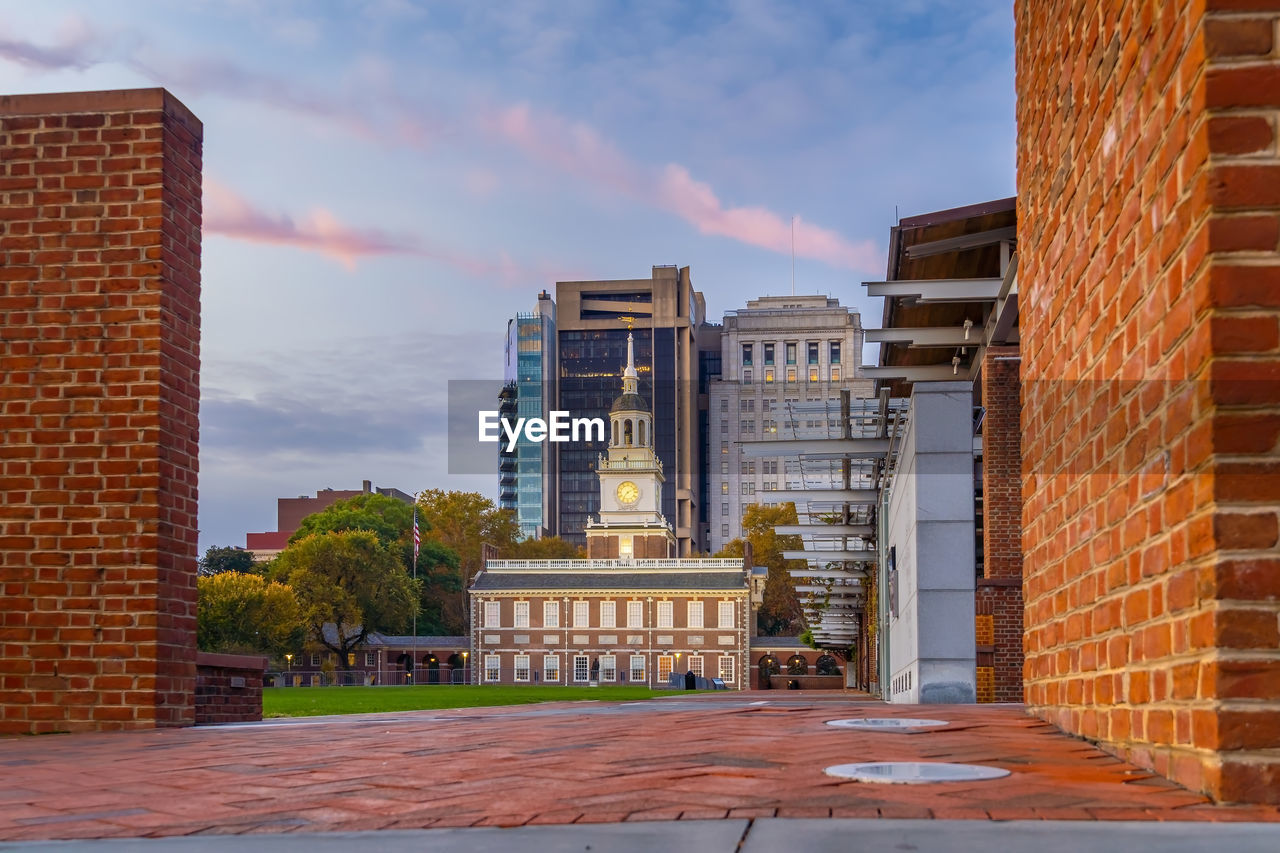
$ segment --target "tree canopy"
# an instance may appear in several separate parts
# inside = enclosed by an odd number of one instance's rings
[[[197,646],[201,651],[231,653],[262,653],[279,656],[298,648],[304,640],[305,633],[301,607],[292,589],[281,583],[269,581],[259,575],[229,571],[198,577]]]
[[[401,633],[407,631],[418,608],[421,588],[410,577],[399,557],[370,531],[354,530],[312,534],[289,545],[276,559],[273,568],[276,577],[288,583],[296,593],[307,628],[316,642],[336,653],[341,666],[348,668],[348,655],[363,644],[371,632]]]
[[[210,576],[228,572],[256,573],[253,552],[229,546],[225,547],[210,546],[198,562],[198,575],[203,576]]]
[[[414,574],[412,530],[414,506],[381,494],[368,493],[335,502],[325,509],[306,517],[290,541],[295,542],[318,533],[353,531],[366,531],[375,535],[379,543],[397,556],[408,573]],[[452,548],[430,535],[432,524],[419,509],[419,528],[422,539],[416,569],[419,586],[419,615],[415,630],[421,635],[466,633],[462,615],[453,603],[459,596],[463,588],[459,556]]]
[[[428,540],[440,543],[456,552],[459,558],[460,578],[458,593],[443,600],[442,618],[446,624],[457,627],[456,633],[465,633],[467,610],[464,591],[483,564],[482,551],[485,544],[496,546],[501,554],[517,543],[519,530],[513,511],[498,509],[493,501],[479,493],[428,489],[418,494],[419,519],[427,522],[429,530],[423,533],[424,545]]]
[[[778,536],[774,530],[775,525],[796,524],[798,518],[793,502],[773,505],[752,504],[744,510],[742,526],[746,539],[733,539],[716,557],[739,557],[744,555],[747,541],[751,544],[753,564],[768,567],[762,604],[757,615],[759,632],[764,636],[794,635],[803,628],[803,613],[788,569],[803,567],[804,561],[783,559],[783,551],[803,549],[802,539],[798,536]]]

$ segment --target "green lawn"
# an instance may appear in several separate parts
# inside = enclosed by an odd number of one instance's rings
[[[526,704],[553,701],[579,701],[584,700],[613,701],[649,699],[659,696],[681,695],[672,690],[659,691],[637,686],[612,686],[588,687],[553,686],[441,685],[372,687],[354,686],[330,687],[285,687],[263,689],[263,717],[330,715]]]

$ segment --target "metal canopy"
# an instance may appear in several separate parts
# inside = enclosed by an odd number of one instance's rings
[[[833,458],[876,458],[884,456],[889,451],[889,440],[882,438],[852,438],[848,439],[832,438],[816,438],[812,439],[753,441],[739,442],[743,457],[754,458],[781,456],[808,456],[816,454],[834,454]]]
[[[811,535],[815,537],[869,537],[875,533],[875,529],[870,525],[816,524],[799,524],[795,525],[778,525],[773,528],[778,535]]]
[[[845,561],[851,562],[872,563],[876,561],[876,551],[872,549],[844,550],[831,550],[814,549],[797,551],[787,550],[782,552],[785,559],[792,560],[806,560]]]
[[[764,502],[770,503],[787,502],[796,502],[848,504],[863,504],[876,505],[879,501],[879,491],[874,489],[810,489],[808,490],[782,490],[758,492],[757,496],[762,497]]]
[[[972,379],[972,366],[959,365],[959,369],[948,364],[941,365],[923,365],[867,366],[862,368],[865,375],[873,379],[903,379],[913,382],[942,381],[967,381]]]
[[[1006,226],[968,234],[909,245],[905,247],[904,252],[909,259],[915,259],[991,245],[1007,241],[1013,241],[1016,237],[1016,226]]]
[[[913,298],[921,302],[993,302],[998,296],[1001,283],[1001,278],[973,278],[969,279],[937,279],[864,282],[869,297]]]

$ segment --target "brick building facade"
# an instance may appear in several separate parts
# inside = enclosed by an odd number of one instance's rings
[[[199,364],[202,124],[177,99],[162,89],[0,97],[0,375],[6,377],[0,406],[3,463],[0,616],[0,734],[185,725],[194,722]]]
[[[1020,0],[1015,5],[1017,43],[1019,222],[1023,341],[1023,415],[1027,701],[1036,714],[1192,788],[1226,801],[1280,801],[1280,556],[1277,515],[1280,504],[1280,157],[1280,58],[1276,38],[1280,9],[1273,0],[1106,3],[1098,0]]]

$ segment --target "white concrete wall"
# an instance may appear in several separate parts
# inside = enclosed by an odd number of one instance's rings
[[[886,547],[895,549],[898,578],[898,616],[889,615],[889,684],[885,685],[888,701],[906,703],[972,703],[976,698],[974,611],[975,563],[974,558],[972,392],[969,382],[915,383],[908,424],[890,491]]]

